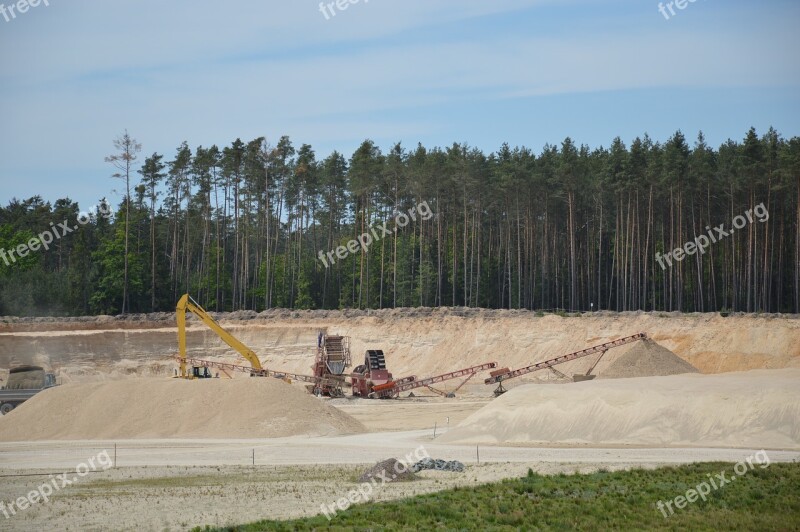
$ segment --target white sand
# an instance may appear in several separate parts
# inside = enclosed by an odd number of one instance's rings
[[[360,422],[309,394],[303,389],[272,378],[252,378],[232,380],[212,379],[190,381],[165,378],[151,378],[65,385],[43,391],[0,419],[0,441],[161,438],[272,438],[299,435],[333,435],[366,431]]]
[[[441,438],[442,442],[465,444],[566,444],[743,447],[781,449],[800,449],[800,369],[766,370],[719,375],[682,375],[594,381],[562,385],[529,385],[517,387],[473,414]]]

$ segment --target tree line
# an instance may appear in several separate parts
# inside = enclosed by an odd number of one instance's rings
[[[366,139],[349,158],[336,151],[320,159],[309,144],[295,145],[284,135],[273,146],[264,138],[192,149],[184,141],[173,154],[141,154],[141,145],[126,132],[114,141],[115,152],[106,159],[123,185],[123,199],[108,218],[95,211],[88,222],[44,249],[10,262],[0,259],[0,315],[74,315],[169,311],[185,291],[210,310],[456,306],[521,309],[800,312],[800,138],[785,139],[772,128],[760,137],[752,127],[741,141],[730,140],[713,149],[700,133],[691,145],[679,130],[662,144],[644,135],[627,145],[619,138],[595,150],[567,138],[558,145],[545,145],[539,153],[505,144],[490,154],[461,143],[444,148],[391,146],[386,152]],[[75,219],[81,210],[68,197],[51,204],[36,196],[0,207],[0,249],[12,249],[35,238],[53,222]],[[424,203],[434,215],[413,219],[405,226],[333,263],[319,258]],[[657,259],[684,245],[758,207],[768,213],[695,253],[668,262]]]

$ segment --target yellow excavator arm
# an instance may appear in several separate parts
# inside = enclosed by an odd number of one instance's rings
[[[178,330],[178,337],[180,364],[180,377],[187,377],[186,366],[186,331],[185,327],[186,317],[186,311],[191,312],[197,316],[223,340],[224,342],[237,351],[250,363],[253,369],[258,370],[262,369],[260,361],[254,352],[224,329],[198,304],[188,294],[184,294],[180,299],[176,307],[176,318]]]

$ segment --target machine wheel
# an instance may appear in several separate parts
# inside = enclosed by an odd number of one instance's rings
[[[0,406],[0,414],[5,415],[11,412],[15,407],[15,405],[11,403],[5,403]]]

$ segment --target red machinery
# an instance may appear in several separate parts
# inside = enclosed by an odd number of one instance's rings
[[[478,372],[495,368],[497,364],[493,362],[483,364],[419,380],[414,377],[410,377],[396,381],[389,382],[378,386],[373,387],[373,392],[371,396],[383,398],[389,398],[398,396],[402,392],[408,391],[416,388],[425,387],[438,394],[447,397],[454,397],[455,392],[465,384]],[[457,378],[467,376],[453,392],[444,392],[432,387],[433,384]]]
[[[375,387],[392,381],[392,375],[386,368],[385,356],[382,350],[366,350],[364,364],[357,366],[351,375],[352,392],[353,396],[357,396],[368,397]],[[414,376],[409,379],[413,380]]]
[[[374,398],[389,398],[396,397],[402,392],[422,387],[426,387],[437,394],[447,397],[454,397],[454,393],[458,390],[478,372],[496,367],[496,362],[491,362],[419,380],[416,376],[409,376],[393,381],[391,374],[386,370],[385,362],[382,351],[368,351],[364,365],[357,367],[351,377],[353,388],[353,395]],[[452,392],[444,392],[434,388],[432,384],[467,376]]]
[[[490,373],[490,377],[485,380],[485,385],[498,383],[498,387],[495,391],[495,395],[500,395],[506,391],[503,385],[503,381],[540,370],[550,368],[556,365],[598,353],[600,353],[600,357],[594,363],[586,374],[581,376],[576,376],[575,380],[587,380],[591,378],[591,372],[608,349],[637,341],[647,339],[646,333],[640,333],[631,336],[625,337],[609,342],[564,355],[513,371],[507,368],[496,371]]]
[[[310,391],[316,395],[324,395],[334,397],[340,397],[344,395],[342,387],[345,383],[345,377],[344,372],[351,364],[349,337],[319,333],[317,353],[312,370],[316,381]]]

